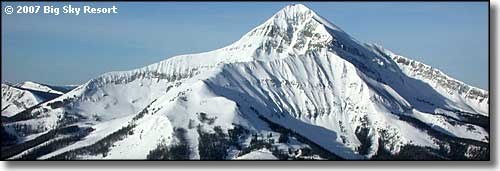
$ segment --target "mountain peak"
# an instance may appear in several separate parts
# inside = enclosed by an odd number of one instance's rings
[[[322,25],[327,28],[332,30],[337,31],[337,34],[343,34],[343,36],[351,37],[341,29],[337,26],[321,16],[306,6],[302,4],[292,4],[286,6],[273,15],[264,25],[274,25],[282,28],[286,28],[295,27],[303,24],[312,20]]]
[[[306,6],[302,4],[290,4],[292,5],[288,5],[281,10],[281,11],[289,13],[303,12],[312,11],[311,9],[310,9]]]
[[[351,38],[340,29],[318,15],[315,12],[304,5],[300,4],[293,4],[284,7],[263,23],[253,29],[244,36],[236,43],[232,44],[229,49],[248,47],[253,47],[251,48],[247,48],[250,56],[250,58],[264,61],[276,59],[285,58],[289,56],[289,54],[297,54],[304,55],[308,50],[315,49],[323,49],[328,47],[332,40],[339,38],[344,41]]]
[[[289,20],[297,22],[298,21],[303,21],[314,16],[314,12],[310,9],[304,5],[300,4],[293,4],[285,7],[276,13],[276,14],[271,18],[280,20],[281,19]]]

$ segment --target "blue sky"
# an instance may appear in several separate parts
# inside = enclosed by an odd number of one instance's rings
[[[3,2],[2,9],[9,5],[52,5],[59,8],[65,5],[107,7],[114,5],[118,8],[118,14],[106,15],[78,15],[61,14],[57,16],[45,14],[20,15],[16,14],[7,15],[2,10],[2,80],[16,83],[28,80],[51,84],[80,84],[107,72],[134,69],[163,60],[175,55],[210,51],[227,45],[237,40],[247,32],[267,19],[289,3],[285,2],[183,2],[130,2],[84,3],[80,2],[46,3],[37,2],[21,3]],[[466,83],[486,89],[488,88],[488,2],[309,2],[302,3],[344,30],[360,41],[379,44],[401,55],[429,64]]]

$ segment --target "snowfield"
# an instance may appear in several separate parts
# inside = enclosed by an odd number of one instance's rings
[[[268,149],[261,149],[259,150],[250,152],[250,153],[243,155],[235,159],[238,160],[278,160],[278,158],[273,155],[272,154]]]

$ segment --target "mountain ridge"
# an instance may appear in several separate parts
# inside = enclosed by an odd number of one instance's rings
[[[26,82],[15,84],[7,82],[2,82],[2,116],[11,116],[36,105],[55,98],[71,90],[74,86],[50,86],[30,81],[26,81]]]

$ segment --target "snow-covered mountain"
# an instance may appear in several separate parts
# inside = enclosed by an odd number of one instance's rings
[[[2,83],[1,87],[2,91],[2,101],[1,105],[2,111],[2,116],[6,116],[8,117],[13,115],[35,105],[40,103],[44,101],[44,99],[41,99],[32,93],[27,90],[20,89],[14,86],[7,83]]]
[[[77,87],[77,85],[69,85],[57,86],[47,85],[39,83],[28,81],[14,85],[17,87],[25,89],[34,91],[43,92],[54,94],[58,94],[61,95],[72,90],[73,89]]]
[[[286,7],[230,45],[213,51],[172,57],[160,62],[134,70],[106,73],[52,100],[3,120],[2,131],[2,158],[13,159],[167,159],[171,160],[188,159],[215,160],[238,159],[271,159],[392,160],[431,160],[485,160],[489,159],[489,92],[468,85],[452,78],[434,68],[398,55],[377,45],[361,43],[339,28],[303,5],[297,4]]]
[[[2,83],[2,102],[1,106],[2,110],[2,116],[9,117],[27,109],[45,101],[53,99],[69,91],[75,87],[73,86],[50,86],[38,83],[28,81],[18,84]]]

